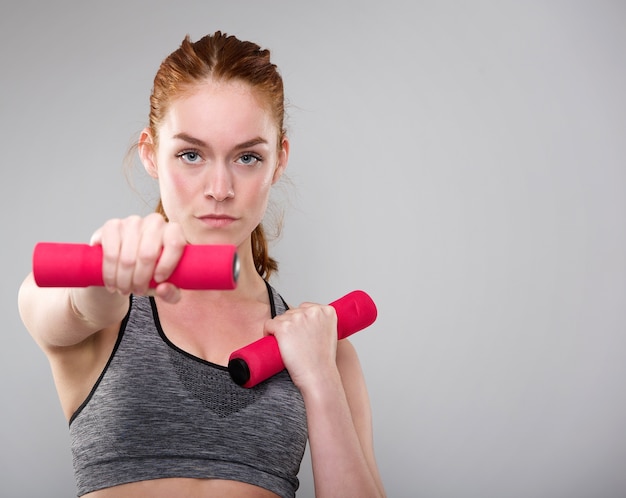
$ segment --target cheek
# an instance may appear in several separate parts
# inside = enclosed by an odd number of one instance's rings
[[[259,183],[259,190],[264,193],[269,191],[272,185],[272,176],[268,175],[262,179]]]
[[[198,183],[193,177],[185,175],[173,168],[164,167],[160,171],[159,177],[161,192],[182,193],[189,194]]]
[[[176,213],[180,212],[190,205],[190,200],[196,196],[198,181],[191,178],[178,172],[172,171],[168,168],[164,168],[160,171],[159,178],[159,188],[161,201],[164,209],[167,215],[170,220],[177,220],[178,217]]]
[[[192,183],[188,179],[181,175],[174,174],[170,174],[167,179],[168,183],[169,190],[176,192],[187,192],[190,190]]]
[[[253,190],[257,197],[260,204],[266,204],[269,197],[272,184],[272,176],[266,175],[258,180],[254,186]]]

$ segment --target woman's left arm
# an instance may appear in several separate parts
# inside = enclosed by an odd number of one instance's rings
[[[373,425],[369,397],[358,357],[353,345],[346,339],[338,342],[336,356],[337,369],[329,372],[316,383],[315,388],[304,390],[303,395],[307,412],[308,432],[316,494],[317,498],[334,497],[382,497],[386,496],[375,458],[373,443]]]
[[[337,317],[334,308],[304,302],[299,308],[294,308],[266,322],[265,333],[276,336],[285,366],[302,394],[305,404],[314,481],[317,498],[341,497],[370,498],[386,497],[374,455],[372,420],[369,398],[357,353],[348,339],[337,341]]]

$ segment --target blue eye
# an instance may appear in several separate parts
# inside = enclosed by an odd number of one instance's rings
[[[243,154],[239,157],[238,162],[243,165],[249,166],[253,166],[262,161],[262,158],[256,154],[246,153],[247,154]]]
[[[194,164],[200,161],[201,157],[199,153],[195,151],[185,151],[178,154],[177,153],[177,157],[182,159],[185,162],[190,164]]]

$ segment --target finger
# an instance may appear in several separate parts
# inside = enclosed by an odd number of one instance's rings
[[[146,217],[142,221],[140,235],[137,248],[132,279],[132,284],[133,292],[137,294],[144,294],[147,292],[163,247],[163,234],[166,222],[160,215]]]
[[[121,244],[120,229],[121,220],[117,219],[108,220],[100,229],[98,229],[92,238],[93,244],[101,244],[103,254],[102,273],[104,286],[111,290],[115,290],[117,285],[116,279],[117,273],[117,268],[120,246]]]
[[[93,246],[96,245],[101,245],[102,235],[102,227],[101,227],[92,234],[89,244]]]
[[[179,301],[181,297],[181,293],[179,288],[173,284],[166,282],[158,284],[156,288],[152,291],[153,295],[157,296],[165,301],[169,303],[174,304]]]
[[[120,239],[119,252],[115,277],[116,287],[121,293],[128,294],[133,291],[134,279],[137,261],[138,249],[142,236],[141,230],[142,220],[139,216],[131,216],[123,220],[119,225],[118,235]]]
[[[263,327],[263,335],[266,336],[271,335],[275,335],[275,326],[279,317],[284,315],[279,315],[279,316],[269,319],[266,320]]]
[[[163,248],[161,254],[154,271],[154,280],[157,282],[163,282],[169,278],[177,266],[184,251],[187,242],[180,226],[174,222],[166,223],[162,237]]]

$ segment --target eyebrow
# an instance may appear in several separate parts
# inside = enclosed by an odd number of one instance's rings
[[[203,141],[199,139],[185,133],[178,133],[173,136],[174,139],[177,139],[182,140],[196,146],[201,147],[206,147],[207,144]]]
[[[174,135],[172,138],[182,140],[193,145],[205,148],[209,146],[202,140],[187,134],[187,133],[182,132]],[[261,137],[257,137],[239,144],[234,147],[235,150],[244,149],[252,147],[261,144],[268,144],[267,140]]]

